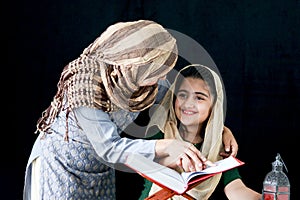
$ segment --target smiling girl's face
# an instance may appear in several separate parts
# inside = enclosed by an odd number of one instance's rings
[[[187,126],[195,126],[199,127],[199,124],[201,124],[209,117],[211,110],[213,102],[208,85],[206,84],[204,80],[190,77],[184,79],[176,95],[175,105],[175,113],[177,117],[181,122],[182,125]]]

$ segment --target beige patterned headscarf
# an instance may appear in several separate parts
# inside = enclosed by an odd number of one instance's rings
[[[155,100],[157,92],[157,85],[140,87],[140,84],[146,81],[156,80],[165,75],[173,68],[177,60],[178,52],[175,38],[160,25],[152,21],[146,20],[141,20],[130,22],[120,22],[110,26],[91,44],[84,50],[80,57],[71,62],[64,68],[58,83],[58,90],[50,105],[43,113],[37,124],[37,131],[47,131],[62,108],[63,99],[65,98],[67,102],[67,114],[73,109],[81,106],[85,106],[100,109],[106,112],[112,112],[119,109],[123,109],[134,112],[143,110],[152,105]]]
[[[177,120],[175,114],[173,103],[174,94],[175,86],[181,71],[186,69],[190,67],[194,67],[200,72],[204,79],[209,78],[214,82],[216,95],[216,99],[205,129],[205,133],[204,140],[202,146],[200,150],[208,159],[214,162],[218,160],[222,159],[219,154],[223,147],[222,142],[222,135],[224,124],[224,118],[223,101],[224,95],[221,81],[219,76],[212,70],[205,66],[197,64],[192,64],[194,65],[189,65],[180,70],[175,80],[170,89],[164,98],[160,106],[156,108],[151,118],[150,122],[148,126],[148,130],[150,130],[149,128],[155,125],[165,134],[164,138],[175,138],[181,140],[183,140],[178,130],[177,125]],[[186,192],[195,198],[201,200],[205,200],[209,198],[215,189],[221,177],[221,174],[213,177],[203,182],[188,192]],[[155,184],[153,184],[149,194],[149,196],[160,190],[161,188]],[[179,200],[185,199],[182,195],[177,195],[170,198],[173,199]],[[212,92],[211,88],[209,92]]]

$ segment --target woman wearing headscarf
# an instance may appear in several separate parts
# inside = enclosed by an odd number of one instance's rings
[[[176,139],[182,141],[188,141],[200,150],[203,155],[209,160],[215,162],[221,159],[223,150],[222,137],[224,126],[225,111],[224,102],[225,95],[220,76],[216,72],[205,66],[197,64],[193,64],[185,67],[180,70],[169,90],[159,106],[155,110],[148,125],[148,134],[152,135],[149,139],[157,139],[161,138]],[[221,174],[217,174],[201,183],[187,192],[187,194],[198,200],[206,200],[211,198],[214,191],[219,187],[218,191],[224,191],[227,199],[234,200],[260,200],[262,195],[247,187],[242,181],[237,167]],[[161,187],[145,179],[145,187],[139,199],[143,199],[161,190]],[[186,199],[183,195],[176,195],[170,198],[176,200]],[[157,127],[159,132],[153,136],[153,127]],[[184,169],[177,167],[178,172],[184,171]]]
[[[194,168],[202,162],[201,158],[205,159],[198,150],[187,143],[174,140],[162,140],[150,141],[139,139],[134,140],[120,137],[121,131],[137,117],[138,113],[154,104],[159,88],[157,82],[165,77],[168,72],[173,68],[177,60],[177,47],[175,38],[160,25],[152,21],[144,20],[130,22],[121,22],[110,26],[92,43],[85,49],[79,57],[66,65],[61,74],[58,84],[58,89],[50,105],[43,113],[37,124],[38,137],[35,142],[26,167],[24,190],[24,199],[115,199],[115,181],[114,164],[124,162],[129,153],[138,153],[150,159],[167,155],[172,156],[174,163],[180,154],[186,154],[191,160],[186,161],[191,164],[195,162]],[[169,146],[176,147],[175,153]]]

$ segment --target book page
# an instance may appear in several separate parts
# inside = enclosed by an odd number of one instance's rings
[[[199,176],[207,174],[214,174],[226,171],[228,170],[244,164],[245,163],[231,156],[230,156],[226,158],[215,162],[216,166],[209,167],[201,171],[193,172],[182,172],[182,174],[181,174],[186,183],[193,178],[197,176]]]
[[[178,193],[180,193],[184,192],[187,188],[187,186],[181,176],[178,172],[168,167],[159,164],[141,155],[137,154],[129,155],[125,163],[126,165],[137,172],[142,176],[162,187],[165,187],[170,189]]]
[[[137,172],[142,176],[162,187],[168,188],[174,191],[179,194],[183,193],[188,189],[188,185],[202,181],[216,174],[233,168],[244,164],[245,163],[231,156],[222,160],[215,162],[216,166],[209,167],[201,171],[193,172],[184,172],[180,173],[170,168],[159,164],[141,155],[137,154],[131,154],[127,159],[125,163],[126,165]]]

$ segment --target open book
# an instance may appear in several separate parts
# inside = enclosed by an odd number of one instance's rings
[[[164,166],[149,159],[141,155],[137,154],[133,154],[128,157],[125,163],[127,166],[145,178],[151,181],[164,188],[167,188],[174,191],[178,194],[182,194],[188,190],[190,185],[199,182],[203,181],[217,174],[242,165],[245,163],[236,158],[231,156],[219,161],[215,162],[216,166],[209,167],[201,171],[191,172],[184,172],[180,173],[168,167]]]

